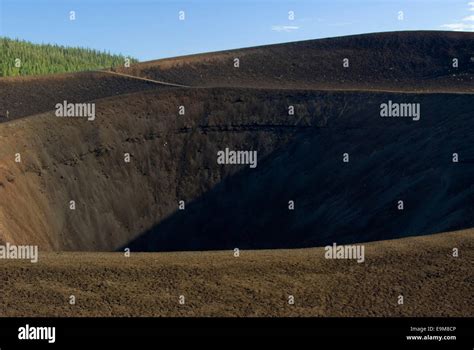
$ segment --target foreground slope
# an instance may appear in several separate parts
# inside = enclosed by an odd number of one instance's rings
[[[365,262],[359,264],[353,260],[326,260],[323,248],[298,250],[242,251],[240,257],[235,258],[232,251],[215,252],[165,253],[137,253],[126,259],[122,253],[42,253],[38,263],[11,261],[1,261],[0,276],[6,283],[0,283],[0,316],[350,316],[471,316],[474,312],[472,262],[474,258],[473,230],[458,232],[366,244]],[[459,248],[459,258],[452,257],[453,248]],[[70,295],[76,296],[76,305],[69,305]],[[179,305],[179,295],[185,296],[185,305]],[[397,303],[400,294],[405,298],[403,306]],[[288,305],[289,295],[294,297],[295,305]]]

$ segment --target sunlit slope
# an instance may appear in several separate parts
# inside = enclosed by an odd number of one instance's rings
[[[369,316],[468,317],[474,313],[472,298],[472,262],[474,258],[473,229],[436,235],[375,242],[365,245],[365,260],[362,264],[352,260],[330,260],[324,258],[324,248],[298,250],[242,251],[237,259],[232,251],[175,253],[134,253],[127,259],[123,253],[57,253],[41,254],[37,264],[23,261],[0,261],[0,275],[12,283],[0,283],[0,316],[153,316],[320,316],[365,317]],[[72,294],[76,297],[76,304],[72,306],[68,303]],[[185,305],[178,304],[180,295],[185,295]],[[404,296],[404,305],[398,305],[399,295]],[[459,256],[453,258],[453,248],[458,248]],[[293,306],[288,303],[290,294],[294,300]]]
[[[237,87],[268,88],[362,90],[419,91],[429,92],[438,91],[474,91],[474,34],[467,32],[408,31],[367,34],[287,43],[165,59],[136,64],[129,68],[116,68],[117,71],[143,77],[194,86],[214,87],[218,86]]]

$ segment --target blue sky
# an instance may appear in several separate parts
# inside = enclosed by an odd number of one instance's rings
[[[403,30],[455,30],[474,31],[474,0],[277,0],[190,0],[184,1],[162,0],[0,0],[0,35],[28,40],[37,43],[54,43],[63,45],[88,47],[136,57],[142,61],[188,54],[284,42],[372,32]],[[73,21],[69,20],[70,11],[75,11],[77,18]],[[185,21],[179,20],[179,11],[185,11]],[[294,11],[294,20],[289,20],[289,11]],[[403,11],[404,20],[398,20],[399,11]]]

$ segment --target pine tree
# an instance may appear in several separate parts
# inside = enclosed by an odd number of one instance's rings
[[[123,65],[126,57],[122,55],[116,55],[91,49],[47,44],[35,44],[25,41],[0,37],[0,77],[24,75],[35,75],[95,70],[113,67]],[[21,59],[21,65],[19,68],[15,67],[15,59]],[[139,62],[131,57],[130,61],[133,63]]]

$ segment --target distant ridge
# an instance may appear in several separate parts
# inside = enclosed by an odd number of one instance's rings
[[[474,33],[466,32],[426,31],[401,31],[354,35],[245,48],[185,56],[139,63],[129,68],[118,67],[116,71],[151,79],[172,82],[178,84],[203,87],[232,87],[353,90],[435,91],[439,92],[458,91],[474,91]],[[234,59],[239,59],[239,68],[234,67]],[[458,59],[458,67],[453,67],[454,58]],[[347,67],[343,66],[343,59],[347,59]]]

